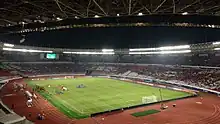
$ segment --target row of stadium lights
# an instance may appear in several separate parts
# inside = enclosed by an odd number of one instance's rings
[[[183,12],[182,15],[188,15],[190,13],[186,12]],[[140,12],[141,13],[136,14],[139,16],[143,16],[144,14]],[[93,17],[98,18],[101,16],[96,15]],[[119,17],[121,15],[119,14],[115,14]],[[75,16],[75,18],[76,18],[76,17]]]
[[[62,21],[63,19],[59,17],[57,17],[56,20],[58,21]],[[98,18],[102,16],[96,15],[95,14],[94,18]],[[138,13],[138,16],[142,16],[144,14],[142,13]],[[118,17],[121,15],[119,13],[115,15]],[[79,17],[77,16],[75,16],[75,19],[79,19]]]
[[[59,17],[56,17],[57,22],[58,21],[62,21],[63,19]],[[44,23],[44,21],[38,20],[34,20],[34,22],[37,22]],[[145,14],[141,13],[138,13],[138,16],[143,16]],[[96,15],[95,14],[94,18],[98,18],[102,16]],[[19,22],[19,24],[23,24],[23,25],[28,23],[23,22]],[[115,15],[118,17],[121,15],[119,13]],[[77,16],[75,16],[75,19],[79,19],[79,17]],[[11,24],[8,24],[9,27]]]
[[[142,13],[138,13],[138,16],[143,16],[145,14]],[[101,16],[96,15],[93,17],[98,18]],[[118,17],[121,15],[119,14],[115,15]]]
[[[63,26],[49,27],[44,27],[32,29],[24,29],[19,31],[15,31],[12,33],[21,33],[36,32],[38,31],[41,32],[53,30],[65,29],[76,28],[72,25],[65,25],[67,26]],[[189,23],[174,23],[173,26],[188,27],[200,27],[215,28],[220,28],[220,25],[196,25]],[[93,27],[110,27],[109,25],[103,24],[93,24]],[[135,23],[136,26],[146,26],[145,23]],[[146,23],[148,26],[150,25]]]
[[[57,29],[70,28],[71,28],[70,24],[68,27],[68,25],[66,26],[60,26],[52,28],[45,27],[38,29],[39,28],[33,29],[25,29],[17,32],[19,33],[23,33],[37,31],[42,31],[42,32],[46,30],[52,30],[53,28],[53,30]],[[214,25],[202,25],[202,27],[216,28],[220,28],[218,26]],[[63,19],[59,17],[56,17],[57,22],[58,21],[62,21]],[[182,15],[187,15],[190,13],[186,12],[183,12]],[[94,18],[99,18],[102,16],[96,15],[95,14]],[[143,16],[144,14],[140,12],[141,13],[136,14],[139,16]],[[22,22],[21,23],[22,25],[26,24],[28,23]],[[74,17],[77,19],[79,19],[79,17],[77,16]],[[118,18],[120,15],[120,14],[116,14]],[[43,23],[45,22],[41,22],[39,23]]]
[[[45,23],[45,21],[39,20],[34,20],[34,22]],[[54,18],[57,20],[55,21],[62,21],[63,19],[59,17]],[[145,15],[141,12],[136,15],[141,16]],[[187,12],[183,12],[182,15],[187,15],[190,13]],[[19,24],[23,24],[21,25],[28,24],[26,23],[22,21],[23,22],[19,22]],[[95,14],[94,18],[98,18],[102,16],[96,15]],[[115,15],[118,17],[121,15],[119,13]],[[79,17],[77,16],[75,16],[75,19],[79,19]],[[10,24],[5,25],[8,27],[9,26],[13,26]],[[214,25],[212,25],[210,26],[214,28]]]
[[[45,23],[45,21],[39,20],[34,20],[34,22]],[[54,18],[57,20],[55,21],[62,21],[63,19],[59,17]],[[28,24],[23,21],[22,21],[20,22],[18,23],[23,25],[26,24]],[[136,15],[140,16],[143,16],[144,14],[141,12]],[[187,15],[190,13],[186,12],[183,12],[182,15]],[[102,16],[96,15],[93,17],[98,18]],[[118,17],[121,15],[119,13],[115,15]],[[75,19],[79,19],[79,17],[77,16],[75,16]],[[7,24],[6,26],[11,26],[11,24]]]
[[[67,26],[62,26],[48,27],[44,27],[32,29],[24,29],[19,31],[15,31],[12,33],[25,33],[38,31],[42,32],[46,31],[55,30],[64,29],[75,28],[75,26],[73,25],[65,25]],[[167,24],[167,26],[173,25],[172,26],[188,27],[198,27],[213,28],[220,28],[220,25],[198,25],[191,23],[176,23],[172,24]],[[110,25],[104,24],[92,24],[93,26],[91,27],[110,27]],[[145,25],[149,26],[149,23],[133,23],[133,25],[140,26],[147,26]]]
[[[34,22],[45,23],[45,21],[39,20],[34,20]],[[55,20],[58,21],[62,21],[63,19],[59,17],[56,17]],[[27,24],[29,24],[23,21],[22,21],[17,24],[23,24],[21,25]],[[95,14],[94,18],[98,18],[102,16],[96,15]],[[138,16],[142,16],[144,14],[142,13],[138,13]],[[8,24],[6,25],[7,27],[12,26],[12,24]],[[73,17],[76,19],[79,19],[79,17],[77,16]],[[117,17],[121,16],[119,15],[121,14],[116,14]]]
[[[170,46],[154,48],[143,48],[129,49],[129,54],[133,55],[144,54],[167,54],[184,53],[189,53],[191,52],[190,47],[190,45],[181,45],[177,46]],[[28,49],[20,49],[12,48],[16,45],[12,44],[4,43],[3,46],[4,46],[2,50],[7,51],[24,52],[42,53],[53,53],[53,51],[42,50]],[[65,51],[62,53],[67,54],[81,54],[90,55],[88,54],[95,55],[114,55],[115,53],[114,49],[102,49],[101,52],[79,52]],[[211,44],[216,45],[220,45],[220,42],[214,42]],[[220,50],[220,48],[214,48],[214,50]]]
[[[188,15],[190,13],[186,12],[183,12],[182,15]],[[144,14],[140,12],[141,13],[136,14],[139,16],[143,16]],[[96,15],[93,17],[97,18],[101,16]],[[117,16],[120,16],[120,14],[117,14]]]
[[[63,19],[59,17],[54,18],[57,20],[55,21],[62,21]],[[38,22],[43,23],[45,22],[41,20],[34,20],[34,22]],[[94,18],[98,18],[102,16],[96,15],[95,14]],[[23,25],[28,23],[23,22],[20,22],[18,23]],[[142,16],[144,14],[142,13],[138,13],[138,16]],[[75,16],[75,19],[79,19],[79,17],[77,16]],[[118,17],[121,15],[119,14],[115,15]],[[11,26],[11,24],[6,25],[9,26]]]

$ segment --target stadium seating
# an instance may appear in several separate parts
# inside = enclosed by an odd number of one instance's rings
[[[181,81],[187,84],[197,86],[206,88],[210,89],[219,90],[220,88],[220,70],[214,69],[203,69],[187,68],[183,68],[176,66],[167,66],[169,67],[163,66],[154,65],[150,65],[148,66],[137,67],[136,69],[132,68],[130,68],[130,70],[128,65],[126,68],[131,71],[127,71],[121,75],[126,76],[139,77],[146,78],[146,76],[148,76],[153,77],[157,79],[170,80],[176,80]]]
[[[176,80],[181,81],[187,84],[207,88],[209,89],[220,90],[220,70],[216,69],[211,69],[191,68],[187,68],[179,66],[175,66],[153,65],[147,65],[143,66],[137,65],[120,65],[98,64],[76,64],[72,63],[54,62],[52,63],[21,63],[13,64],[14,67],[18,68],[24,72],[25,71],[32,74],[51,74],[72,73],[85,73],[87,69],[88,70],[92,70],[92,75],[118,75],[134,77],[145,78],[153,78],[167,80]]]
[[[10,76],[13,75],[9,72],[5,70],[0,70],[0,75],[3,76]]]
[[[18,64],[13,64],[13,66],[16,66],[20,68],[20,71],[24,72],[28,72],[28,74],[53,74],[70,73],[84,73],[85,71],[85,69],[83,65],[79,66],[75,64],[71,63],[16,63]]]
[[[220,67],[220,60],[218,51],[198,52],[182,54],[150,55],[131,55],[127,54],[121,55],[122,54],[108,55],[81,55],[59,54],[59,59],[49,60],[42,58],[43,53],[19,52],[13,52],[5,51],[1,53],[1,60],[10,64],[4,64],[7,69],[0,70],[0,77],[13,75],[10,72],[16,71],[23,72],[21,73],[34,75],[37,74],[53,74],[72,73],[84,73],[89,69],[91,75],[118,75],[135,77],[146,78],[153,78],[167,80],[176,80],[181,81],[187,84],[203,87],[211,89],[220,90],[220,69],[216,68],[198,68],[184,67],[180,65],[201,66],[207,66]],[[150,64],[152,65],[145,65]]]

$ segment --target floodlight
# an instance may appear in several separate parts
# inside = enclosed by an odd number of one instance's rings
[[[19,49],[7,48],[3,48],[4,51],[10,51],[23,52],[30,52],[43,53],[53,53],[53,51],[48,51],[40,50],[26,49]]]
[[[99,18],[99,16],[97,15],[93,16],[96,18]]]
[[[220,43],[220,42],[214,42],[211,44],[215,45],[219,45]]]
[[[190,50],[184,50],[180,51],[161,51],[160,54],[169,54],[182,53],[190,53],[192,51]]]
[[[77,54],[87,54],[96,55],[100,55],[104,54],[107,55],[111,55],[115,53],[113,52],[74,52]]]
[[[147,51],[156,50],[156,48],[137,48],[133,49],[129,49],[129,51]]]
[[[55,18],[59,21],[63,20],[63,19],[59,17]]]
[[[183,15],[188,15],[188,12],[184,12],[184,13],[181,14]]]
[[[140,12],[139,14],[138,12],[138,16],[142,16],[144,14]]]
[[[189,53],[192,51],[190,50],[182,50],[180,51],[163,51],[149,52],[129,52],[129,54],[137,54],[135,55],[142,54],[169,54],[182,53]]]
[[[129,54],[133,55],[146,54],[159,54],[159,52],[129,52]]]
[[[102,52],[113,52],[115,50],[113,49],[102,49]]]
[[[65,52],[67,51],[63,52],[65,54],[71,54],[73,52]]]
[[[120,16],[120,14],[117,14],[117,16]]]
[[[112,55],[116,53],[112,52],[66,52],[68,51],[62,53],[67,54],[77,54],[90,55]]]
[[[173,50],[176,49],[176,50],[180,49],[178,50],[182,49],[186,49],[190,48],[190,45],[181,45],[179,46],[168,46],[156,48],[141,48],[129,49],[129,51],[150,51],[163,50]]]
[[[4,43],[4,46],[7,47],[14,47],[14,44],[12,44]]]
[[[220,48],[214,48],[214,50],[220,50]]]
[[[182,45],[178,46],[172,46],[160,47],[157,49],[162,50],[168,50],[181,49],[185,49],[190,48],[190,45]]]

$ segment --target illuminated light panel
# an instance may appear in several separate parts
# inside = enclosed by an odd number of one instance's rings
[[[4,43],[4,46],[7,47],[14,47],[14,44],[12,44]]]
[[[168,46],[156,48],[141,48],[133,49],[129,49],[129,51],[149,51],[162,50],[173,50],[177,49],[175,50],[182,49],[186,49],[190,48],[190,45],[181,45],[177,46]]]
[[[159,54],[159,52],[130,52],[128,53],[133,55],[134,54],[138,55],[139,54]]]
[[[184,12],[184,13],[181,14],[183,15],[188,15],[189,13],[188,12]]]
[[[180,51],[161,51],[161,54],[169,54],[182,53],[190,53],[192,51],[190,50],[184,50]]]
[[[220,44],[220,42],[214,42],[211,44],[216,45]]]
[[[113,49],[102,49],[102,52],[113,52],[115,50]]]
[[[190,50],[183,50],[181,51],[165,51],[151,52],[129,52],[129,54],[137,54],[135,55],[142,54],[170,54],[183,53],[189,53],[192,51]]]
[[[162,50],[168,50],[181,49],[186,49],[190,48],[190,45],[182,45],[178,46],[170,46],[160,47],[157,49]]]
[[[93,17],[98,18],[101,16],[96,15]]]
[[[138,16],[142,16],[144,14],[142,13],[138,13]]]
[[[7,48],[3,48],[4,51],[10,51],[23,52],[29,52],[42,53],[53,53],[53,51],[46,51],[40,50],[26,49],[19,49]]]
[[[220,50],[220,48],[214,48],[214,50]]]
[[[145,51],[158,50],[155,48],[137,48],[133,49],[129,49],[129,51]]]
[[[55,18],[59,21],[63,20],[63,19],[59,17]]]
[[[116,53],[112,52],[62,52],[65,54],[79,54],[92,55],[113,55]]]

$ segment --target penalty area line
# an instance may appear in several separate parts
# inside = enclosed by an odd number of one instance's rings
[[[85,113],[79,110],[74,106],[69,104],[69,103],[64,100],[60,99],[56,97],[57,99],[64,103],[68,105],[68,107],[72,108],[73,109],[82,114],[83,114]]]
[[[82,105],[83,106],[83,108],[85,108],[85,109],[82,109],[82,112],[81,113],[83,113],[83,114],[91,114],[92,112],[91,111],[88,111],[88,109],[87,109],[88,107],[85,106],[85,105],[82,104],[80,106]],[[72,99],[67,99],[67,101],[73,101]],[[76,107],[75,106],[73,106],[74,108],[73,109],[75,109],[76,110]],[[78,111],[81,111],[77,109]],[[83,111],[86,110],[86,112]],[[70,106],[70,104],[68,104]],[[76,101],[76,100],[75,100]],[[72,105],[71,105],[72,106]],[[72,108],[72,107],[71,107]]]

